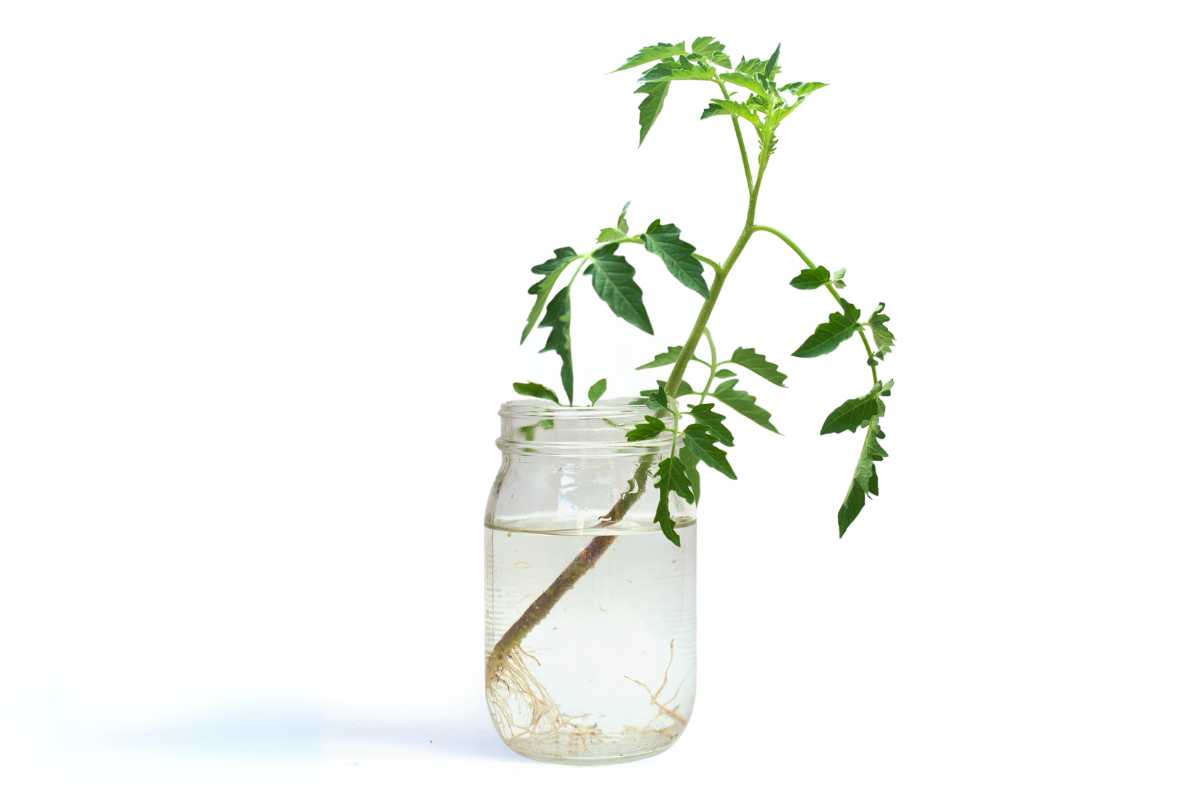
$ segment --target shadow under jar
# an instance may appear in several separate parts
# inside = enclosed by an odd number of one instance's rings
[[[625,399],[603,402],[594,407],[561,407],[528,399],[504,404],[500,411],[502,463],[489,498],[485,521],[486,575],[486,631],[485,692],[492,720],[503,741],[517,753],[540,760],[576,763],[608,763],[650,756],[668,748],[682,732],[693,710],[696,677],[695,626],[696,523],[694,507],[671,495],[671,511],[682,546],[669,543],[653,520],[659,494],[653,483],[659,460],[670,454],[670,434],[643,442],[627,443],[625,433],[649,414],[646,407]]]

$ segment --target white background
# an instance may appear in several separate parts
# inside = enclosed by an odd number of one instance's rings
[[[4,3],[0,24],[0,787],[11,797],[589,797],[676,796],[706,788],[821,797],[1196,797],[1200,790],[1200,547],[1185,511],[1198,447],[1188,375],[1195,371],[1196,163],[1194,20],[1180,3],[449,3]],[[847,296],[862,307],[886,299],[898,337],[881,494],[842,542],[833,521],[859,445],[848,436],[818,437],[821,418],[867,382],[857,352],[804,362],[786,356],[830,310],[828,299],[786,288],[800,265],[778,241],[755,238],[733,274],[712,323],[720,346],[757,346],[783,363],[791,388],[758,390],[786,437],[740,425],[736,483],[708,480],[700,546],[700,688],[696,719],[674,750],[645,762],[584,772],[518,760],[491,733],[481,698],[482,510],[496,464],[496,408],[519,378],[555,382],[556,360],[516,341],[527,307],[528,268],[560,245],[584,246],[628,199],[635,227],[661,215],[714,258],[733,243],[745,201],[728,124],[698,120],[706,90],[677,86],[644,147],[637,147],[633,74],[605,74],[643,43],[714,33],[736,53],[766,56],[779,40],[786,77],[830,83],[789,120],[764,186],[759,220],[789,230],[818,262],[849,269]],[[607,375],[613,393],[634,393],[648,378],[629,367],[684,335],[697,301],[645,256],[635,262],[659,336],[653,341],[580,294],[574,333],[579,384]]]

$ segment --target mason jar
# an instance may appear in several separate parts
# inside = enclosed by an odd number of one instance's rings
[[[696,537],[695,508],[671,494],[670,509],[681,542],[678,547],[665,538],[654,518],[659,496],[653,478],[659,460],[670,454],[670,435],[632,444],[624,434],[649,413],[631,400],[604,401],[593,407],[561,407],[530,399],[505,403],[501,409],[501,465],[490,494],[485,519],[486,583],[485,692],[492,720],[503,741],[516,752],[542,761],[605,763],[651,756],[669,747],[682,732],[692,714],[696,675],[695,628]]]

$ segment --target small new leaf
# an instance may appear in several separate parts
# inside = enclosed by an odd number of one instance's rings
[[[626,440],[630,442],[641,441],[655,438],[666,430],[666,426],[660,418],[653,416],[646,416],[643,421],[636,425],[626,433]]]
[[[720,80],[727,82],[748,90],[758,96],[765,97],[769,95],[769,90],[759,76],[755,75],[749,75],[739,72],[729,72],[718,75]]]
[[[670,346],[667,350],[654,356],[652,360],[637,367],[640,371],[642,369],[655,368],[665,366],[674,365],[678,359],[683,349],[681,346]]]
[[[555,392],[549,388],[536,382],[515,382],[512,384],[515,392],[520,395],[525,396],[548,400],[556,404],[560,404],[557,396]]]
[[[718,370],[713,374],[718,378],[723,378],[721,379],[736,377],[736,373],[731,370],[724,368]]]
[[[546,314],[539,327],[551,328],[545,344],[540,352],[555,351],[561,359],[560,377],[569,403],[573,403],[573,366],[571,349],[570,322],[571,315],[569,285],[559,291],[546,307]]]
[[[710,36],[703,36],[695,39],[691,47],[693,55],[729,69],[731,65],[729,57],[724,51],[724,45]]]
[[[702,111],[701,119],[706,119],[713,116],[722,115],[730,115],[744,119],[757,129],[761,129],[761,119],[744,103],[731,100],[715,99],[710,101],[709,106]]]
[[[659,256],[671,273],[685,286],[707,298],[709,293],[700,261],[693,255],[696,248],[680,238],[680,229],[674,224],[663,224],[656,218],[647,229],[642,240],[647,250]]]
[[[777,429],[770,421],[771,414],[757,404],[756,397],[743,390],[737,389],[738,379],[734,379],[722,382],[711,395],[734,410],[772,432],[779,433]]]
[[[589,389],[587,394],[590,403],[594,406],[604,394],[607,388],[607,384],[606,379],[602,378],[592,385]]]
[[[890,317],[884,313],[885,303],[880,303],[869,318],[867,323],[871,330],[876,346],[876,356],[880,361],[894,348],[895,338],[886,323],[890,321]]]
[[[813,357],[829,353],[836,349],[839,344],[852,336],[857,329],[860,312],[853,304],[843,302],[843,311],[830,314],[828,320],[818,325],[813,334],[808,337],[792,355],[803,358]]]
[[[728,461],[726,452],[717,447],[717,440],[710,429],[705,425],[698,423],[693,423],[685,428],[682,434],[685,450],[689,450],[701,461],[712,468],[732,479],[736,479],[736,475]]]
[[[780,87],[780,91],[785,91],[789,92],[798,98],[804,97],[821,88],[828,85],[820,82],[791,82]]]
[[[884,414],[886,408],[880,395],[881,386],[877,385],[871,392],[864,396],[847,400],[830,413],[823,424],[820,433],[825,434],[852,431],[866,425]]]
[[[778,365],[771,362],[763,355],[758,353],[752,348],[743,348],[739,347],[734,352],[730,360],[778,386],[783,386],[787,376],[779,371]]]
[[[685,42],[681,42],[676,44],[662,43],[647,46],[642,48],[615,71],[620,71],[642,65],[651,62],[686,54]]]
[[[611,244],[594,251],[591,262],[583,273],[591,276],[593,288],[615,314],[646,333],[653,334],[653,329],[642,300],[642,291],[634,280],[635,270],[624,257],[616,253],[616,245]]]
[[[827,283],[831,277],[829,272],[823,265],[818,267],[805,269],[797,276],[791,280],[790,285],[796,289],[807,290],[819,288]]]
[[[535,325],[545,305],[547,299],[557,279],[564,269],[576,256],[575,251],[569,247],[556,249],[554,258],[532,268],[533,273],[544,276],[529,288],[529,293],[537,295],[533,306],[527,318],[527,322],[521,336],[522,344]]]
[[[691,405],[688,413],[695,419],[697,423],[705,427],[712,433],[713,437],[718,443],[728,446],[733,446],[734,438],[732,432],[723,424],[725,416],[715,411],[712,402],[698,405]]]

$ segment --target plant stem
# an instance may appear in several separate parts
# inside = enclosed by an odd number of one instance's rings
[[[615,542],[616,536],[602,535],[595,537],[570,563],[499,639],[488,656],[485,677],[489,683],[497,679],[505,662],[529,632],[546,617],[557,603]],[[755,229],[754,222],[758,196],[770,153],[765,148],[760,151],[757,173],[751,183],[748,159],[740,131],[735,120],[734,125],[746,175],[749,197],[746,216],[743,228],[725,261],[719,265],[706,259],[714,267],[715,275],[707,297],[667,381],[666,392],[669,398],[674,398],[680,387],[688,363],[692,360],[700,338],[707,334],[707,324],[728,274],[740,256]],[[645,491],[654,456],[651,452],[640,459],[630,486],[601,520],[601,526],[607,527],[619,522]],[[717,359],[714,349],[712,360],[715,365]],[[678,423],[678,412],[671,410]],[[715,374],[715,366],[709,367]]]

